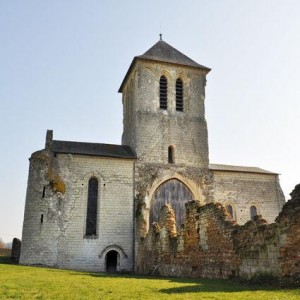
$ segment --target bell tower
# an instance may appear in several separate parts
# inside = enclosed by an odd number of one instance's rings
[[[206,76],[210,69],[195,62],[165,42],[161,39],[142,55],[134,57],[119,90],[122,94],[123,112],[123,126],[122,145],[129,145],[136,151],[138,159],[141,163],[151,163],[183,165],[207,169],[209,161],[208,154],[208,145],[207,126],[205,116],[205,92]]]

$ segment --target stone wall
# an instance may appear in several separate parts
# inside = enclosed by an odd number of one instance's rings
[[[196,201],[189,202],[186,207],[186,221],[180,231],[176,232],[173,209],[167,205],[162,208],[160,222],[153,224],[145,238],[139,240],[136,269],[138,273],[147,274],[157,274],[165,276],[180,276],[214,278],[221,278],[238,277],[248,279],[259,276],[270,276],[277,277],[282,283],[299,284],[300,276],[300,185],[298,185],[292,194],[292,199],[285,204],[275,223],[269,224],[263,219],[258,217],[242,226],[230,221],[226,212],[222,205],[218,203],[212,203],[202,206]]]
[[[168,147],[173,145],[174,151],[174,155],[176,164],[183,164],[194,167],[208,168],[208,150],[207,127],[205,118],[204,103],[205,96],[206,72],[200,69],[187,67],[161,62],[142,61],[137,61],[128,78],[123,90],[123,110],[124,114],[123,121],[124,128],[123,132],[122,141],[122,145],[130,145],[135,151],[141,161],[152,163],[168,163]],[[159,81],[162,74],[168,79],[168,109],[159,109]],[[175,106],[175,91],[176,81],[179,77],[183,80],[184,102],[184,112],[176,111]]]
[[[65,268],[100,271],[105,271],[105,255],[110,250],[116,250],[119,254],[118,271],[132,271],[133,265],[133,161],[124,159],[108,158],[90,156],[59,154],[55,156],[50,152],[45,150],[34,153],[31,158],[25,209],[20,264],[40,264]],[[97,236],[85,236],[87,204],[88,182],[91,177],[96,177],[99,183],[98,187]]]
[[[248,172],[221,171],[213,170],[214,185],[213,192],[215,201],[221,202],[224,206],[229,205],[233,207],[234,220],[239,224],[245,224],[250,218],[250,208],[253,204],[257,209],[258,215],[262,215],[269,223],[274,222],[276,217],[281,210],[285,200],[281,189],[279,183],[277,174],[252,173]]]

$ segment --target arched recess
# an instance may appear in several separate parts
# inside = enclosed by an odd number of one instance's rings
[[[230,220],[235,221],[237,220],[236,213],[236,208],[234,204],[235,203],[229,202],[228,201],[225,205],[225,208],[227,213]]]
[[[88,196],[87,205],[86,226],[86,231],[85,235],[88,236],[92,236],[97,234],[98,212],[98,204],[99,192],[98,194],[99,188],[98,189],[99,184],[98,180],[96,177],[92,177],[89,179],[88,188]]]
[[[150,210],[149,223],[158,222],[160,214],[161,208],[166,204],[170,204],[174,210],[176,221],[176,227],[179,229],[184,222],[186,209],[185,204],[189,201],[195,199],[190,189],[181,181],[177,179],[173,178],[166,181],[159,185],[153,194],[151,199],[150,206]]]
[[[101,259],[104,258],[104,268],[106,272],[111,273],[117,272],[120,271],[121,260],[123,259],[127,259],[127,256],[125,252],[122,248],[117,245],[110,245],[102,250],[99,256],[97,256]]]
[[[256,205],[251,205],[250,210],[250,217],[252,221],[258,214],[258,210]]]
[[[123,258],[127,258],[127,256],[125,252],[122,248],[117,245],[112,245],[108,246],[102,250],[99,256],[99,258],[101,258],[105,256],[109,251],[114,250],[118,252],[119,252],[119,253]]]
[[[97,238],[98,236],[98,232],[100,225],[101,227],[100,220],[100,206],[101,200],[103,197],[103,192],[105,189],[105,178],[100,173],[96,172],[90,172],[85,174],[81,181],[81,196],[85,201],[85,208],[82,215],[84,218],[83,226],[84,238]],[[95,215],[96,221],[95,219],[96,225],[96,232],[92,233],[87,231],[88,209],[88,202],[89,194],[90,180],[93,179],[97,180],[97,204],[95,205],[96,209]]]

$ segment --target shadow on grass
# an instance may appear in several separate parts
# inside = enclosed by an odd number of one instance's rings
[[[12,260],[11,259],[9,256],[0,256],[0,264],[15,264],[13,265],[18,264]]]
[[[123,278],[139,280],[156,280],[167,281],[173,283],[181,283],[183,286],[166,289],[161,289],[160,291],[161,293],[170,294],[193,293],[202,292],[223,292],[227,293],[247,291],[271,291],[282,290],[278,287],[274,286],[266,286],[242,283],[236,280],[224,279],[206,279],[188,278],[166,277],[149,276],[145,275],[127,274],[123,274],[117,273],[113,274],[107,273],[102,273],[82,272],[70,271],[68,275],[75,276],[81,275],[86,275],[98,278]]]
[[[160,289],[159,292],[166,294],[175,294],[205,292],[219,292],[228,293],[248,291],[272,291],[283,290],[279,287],[273,286],[266,286],[249,284],[238,282],[240,281],[225,279],[205,279],[189,278],[167,277],[163,277],[131,274],[121,273],[101,273],[80,271],[59,269],[42,266],[29,266],[33,267],[46,269],[50,273],[66,272],[66,275],[73,276],[89,276],[101,279],[102,278],[126,279],[143,280],[149,280],[162,281],[174,283],[178,284],[182,284],[182,286],[170,288]],[[8,257],[0,256],[0,264],[12,264],[17,265]]]

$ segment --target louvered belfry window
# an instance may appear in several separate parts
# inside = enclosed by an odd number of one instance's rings
[[[92,177],[89,181],[88,186],[88,200],[87,207],[86,228],[86,235],[88,236],[92,235],[96,235],[97,221],[97,212],[98,192],[98,181],[96,178]]]
[[[183,111],[183,83],[181,79],[179,77],[176,81],[176,111]]]
[[[160,79],[160,109],[167,109],[167,80],[165,76],[161,76]]]

